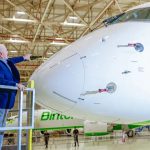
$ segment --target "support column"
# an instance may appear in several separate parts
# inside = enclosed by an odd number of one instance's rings
[[[27,147],[26,145],[27,150],[32,150],[32,129],[28,129],[30,130],[27,130],[27,137],[26,135],[27,141]],[[28,88],[34,88],[34,81],[32,80],[31,79],[28,83]],[[31,105],[32,101],[30,101],[26,106],[32,106],[32,103]],[[27,114],[28,117],[29,115],[29,113],[30,115],[32,110],[29,110]],[[29,117],[27,121],[29,123],[31,123],[31,121]],[[29,108],[31,107],[27,107]],[[34,117],[33,115],[32,117]]]

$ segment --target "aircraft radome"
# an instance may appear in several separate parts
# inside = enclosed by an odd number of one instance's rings
[[[35,80],[36,98],[37,103],[49,109],[58,111],[58,112],[86,120],[90,120],[106,122],[123,123],[129,123],[138,122],[146,120],[150,120],[150,65],[150,35],[150,3],[145,3],[145,4],[135,7],[123,13],[104,21],[104,26],[101,28],[79,39],[66,47],[51,57],[36,70],[32,76],[31,79]]]

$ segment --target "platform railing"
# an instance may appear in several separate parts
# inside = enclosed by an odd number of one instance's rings
[[[35,99],[35,89],[33,88],[26,88],[22,91],[17,89],[19,88],[11,86],[0,85],[0,89],[14,90],[18,90],[19,97],[18,102],[19,102],[19,106],[18,110],[19,108],[18,117],[19,115],[18,120],[18,126],[14,127],[15,126],[11,127],[0,127],[0,131],[7,131],[18,130],[18,148],[16,149],[21,150],[22,140],[22,130],[26,130],[33,129],[34,127],[34,115]],[[23,126],[22,121],[23,117],[22,119],[23,113],[23,104],[24,96],[24,92],[30,93],[29,92],[32,94],[27,94],[26,98],[26,102],[28,98],[29,100],[33,101],[29,104],[31,104],[30,109],[31,107],[31,121],[29,125]],[[29,97],[30,95],[30,99]]]

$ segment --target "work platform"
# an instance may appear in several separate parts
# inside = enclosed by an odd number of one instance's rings
[[[4,133],[11,132],[12,132],[13,135],[13,132],[17,134],[17,141],[16,145],[11,145],[3,146],[2,150],[31,150],[32,148],[31,143],[32,145],[32,130],[30,130],[34,128],[34,115],[35,97],[35,89],[33,88],[26,88],[22,91],[17,89],[19,88],[11,86],[0,85],[0,89],[7,90],[18,90],[18,95],[17,93],[16,99],[18,100],[18,104],[17,109],[15,108],[16,117],[15,117],[13,121],[15,121],[15,125],[11,126],[11,120],[8,126],[8,122],[6,127],[0,127],[0,131],[4,131]],[[26,142],[24,145],[22,142],[22,135],[25,134],[21,131],[24,131],[26,135]],[[25,110],[26,116],[26,122],[27,123],[23,124],[23,114]],[[12,137],[8,137],[10,141],[11,138]],[[31,81],[30,84],[31,85]],[[34,84],[33,82],[32,84]],[[29,86],[31,87],[33,86]]]

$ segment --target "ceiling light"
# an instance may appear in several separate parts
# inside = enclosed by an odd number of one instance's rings
[[[61,46],[65,45],[69,45],[67,43],[59,42],[52,41],[54,42],[50,43],[50,45],[63,45]]]
[[[27,13],[20,11],[18,11],[17,14],[25,15]]]
[[[64,23],[61,23],[61,25],[68,26],[72,26],[81,27],[85,27],[86,25],[85,24],[75,23],[70,23],[65,21]]]
[[[11,50],[13,51],[8,51],[12,53],[17,53],[17,51],[15,50]]]
[[[25,22],[32,23],[36,23],[37,21],[36,20],[24,19],[19,19],[14,17],[12,18],[2,18],[2,20],[11,21]]]
[[[50,52],[46,54],[51,55],[54,53]]]
[[[79,18],[75,16],[70,16],[69,19],[77,20]]]
[[[45,61],[49,59],[50,58],[43,57],[42,60]]]
[[[57,40],[63,40],[63,38],[54,38]]]
[[[16,39],[12,39],[8,40],[5,40],[5,42],[18,43],[29,43],[29,41],[20,40]]]

